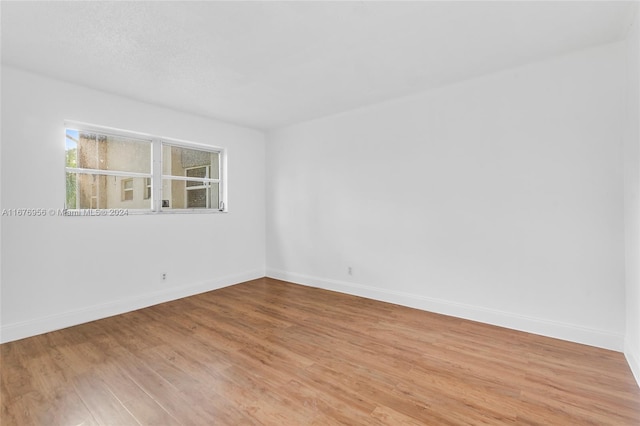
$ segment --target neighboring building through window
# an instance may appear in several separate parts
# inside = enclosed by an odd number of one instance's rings
[[[97,129],[90,127],[68,125],[66,132],[66,207],[70,209],[94,209],[121,208],[156,211],[207,210],[224,211],[222,192],[222,149],[199,145],[162,139],[125,132]]]
[[[144,199],[151,199],[151,195],[152,193],[151,191],[152,187],[151,182],[151,178],[145,178],[144,197]]]

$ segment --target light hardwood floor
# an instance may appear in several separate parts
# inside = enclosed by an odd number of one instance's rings
[[[265,278],[67,329],[1,345],[1,425],[206,425],[269,424],[273,425],[342,424],[416,424],[441,425],[456,424],[640,425],[640,392],[622,354],[586,346]]]

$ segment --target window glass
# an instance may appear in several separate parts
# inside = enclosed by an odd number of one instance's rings
[[[220,207],[219,183],[190,181],[171,179],[163,179],[163,186],[162,199],[165,208],[178,209],[192,209],[211,208],[216,209]]]
[[[151,209],[151,199],[143,199],[144,187],[145,183],[144,178],[115,176],[84,173],[66,173],[67,188],[66,207],[72,209],[100,209],[115,208],[138,209]]]
[[[163,160],[165,167],[162,174],[177,176],[189,176],[184,172],[187,170],[193,170],[193,173],[200,173],[196,170],[204,166],[208,166],[208,177],[212,179],[219,179],[219,153],[210,151],[187,148],[177,146],[165,145],[171,148],[168,150],[164,150],[164,156]],[[204,176],[194,176],[195,177],[206,177]]]
[[[151,173],[151,142],[142,140],[78,131],[73,132],[68,130],[66,150],[67,167],[87,169],[109,170],[139,173]]]
[[[220,208],[220,153],[216,152],[166,144],[163,150],[163,169],[164,179],[162,197],[164,206],[173,209],[215,209]]]

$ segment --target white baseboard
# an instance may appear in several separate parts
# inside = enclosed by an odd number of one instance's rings
[[[397,304],[423,310],[560,339],[622,352],[624,348],[624,335],[565,323],[531,317],[414,294],[382,289],[365,285],[315,277],[268,268],[266,276],[295,283]],[[263,277],[265,273],[262,269],[146,294],[130,298],[87,307],[18,323],[4,324],[0,327],[0,344],[88,322],[217,289]],[[636,379],[640,385],[640,364],[637,357],[628,350],[624,350],[625,355]]]
[[[526,332],[622,352],[624,345],[624,337],[622,333],[616,333],[565,323],[520,315],[513,313],[490,309],[478,306],[463,304],[421,295],[382,289],[365,285],[315,277],[273,269],[267,269],[267,276],[273,278],[300,284],[401,305],[427,311],[480,322]]]
[[[634,354],[630,347],[626,347],[624,353],[626,359],[628,363],[638,385],[640,388],[640,360],[637,355],[639,354]]]
[[[88,306],[83,308],[12,324],[3,324],[0,328],[0,343],[4,343],[100,319],[174,300],[252,280],[266,276],[263,269],[226,276],[215,279],[172,288],[96,305]]]

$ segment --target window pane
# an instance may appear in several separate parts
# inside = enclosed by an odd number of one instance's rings
[[[220,203],[219,188],[219,184],[217,183],[213,183],[209,184],[209,191],[210,207],[215,209],[219,208]]]
[[[76,206],[76,192],[77,178],[77,174],[73,173],[67,173],[66,176],[66,205],[65,203],[66,208],[80,208]]]
[[[106,176],[93,174],[67,173],[67,188],[66,208],[95,209],[115,208],[132,209],[151,209],[151,199],[144,199],[145,183],[145,178],[133,177]]]
[[[187,205],[186,203],[187,208],[208,208],[207,197],[207,189],[203,188],[204,189],[194,189],[187,191]]]
[[[206,177],[214,179],[219,179],[219,153],[201,150],[190,149],[176,146],[164,145],[163,152],[163,173],[166,175],[196,177]]]
[[[67,129],[66,147],[67,167],[143,173],[151,173],[151,143],[147,141],[129,138],[104,135],[79,131]]]
[[[66,158],[66,167],[77,168],[77,150],[79,134],[78,130],[66,129],[66,138],[65,142]]]
[[[166,209],[209,208],[218,209],[219,203],[219,183],[164,179],[162,191],[162,207]]]

